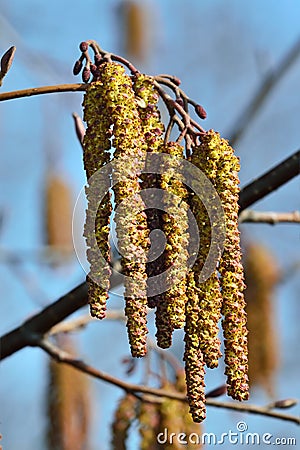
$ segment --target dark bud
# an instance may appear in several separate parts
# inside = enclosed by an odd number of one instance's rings
[[[88,82],[90,78],[91,73],[90,69],[89,69],[86,67],[84,67],[82,74],[82,80],[84,83],[88,83]]]
[[[172,76],[172,80],[171,80],[176,86],[180,86],[181,85],[181,81],[178,77],[174,76]]]
[[[195,107],[195,111],[200,118],[204,120],[205,118],[206,120],[207,115],[206,111],[204,109],[201,105],[196,105]]]
[[[127,366],[126,369],[126,375],[130,375],[133,374],[136,368],[136,360],[134,358],[130,357],[126,357],[122,359],[122,363]]]
[[[82,52],[84,52],[88,50],[88,46],[89,46],[87,42],[83,41],[84,42],[81,42],[79,47]]]
[[[298,403],[296,399],[285,399],[283,400],[279,400],[274,402],[272,405],[273,408],[278,408],[282,409],[289,408],[294,406]]]
[[[177,97],[179,98],[176,98],[176,103],[179,104],[183,109],[184,105],[184,102],[182,98],[181,97]]]
[[[227,393],[227,389],[226,385],[223,385],[219,387],[214,389],[206,394],[206,398],[213,398],[221,396]]]
[[[0,86],[2,85],[2,81],[5,76],[9,70],[12,64],[12,63],[16,49],[16,47],[14,46],[12,46],[5,52],[1,59],[0,64]]]
[[[1,72],[4,74],[6,74],[10,68],[13,60],[16,49],[16,47],[14,46],[12,46],[5,52],[1,59]]]
[[[79,74],[82,69],[82,67],[83,65],[81,60],[77,60],[74,65],[73,69],[73,73],[75,76]]]

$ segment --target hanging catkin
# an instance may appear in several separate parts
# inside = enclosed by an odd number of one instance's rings
[[[137,104],[132,87],[132,80],[125,72],[124,67],[114,63],[103,63],[101,67],[100,78],[104,87],[103,98],[106,103],[106,109],[113,124],[114,167],[113,178],[115,201],[117,210],[115,215],[116,229],[119,250],[122,256],[121,264],[125,277],[125,312],[127,319],[127,326],[132,355],[139,357],[146,355],[147,319],[147,288],[146,271],[147,253],[149,246],[148,229],[144,203],[139,193],[140,189],[138,176],[145,163],[146,147],[143,137],[140,119],[137,108]]]
[[[228,390],[228,395],[237,400],[247,400],[249,396],[248,375],[248,359],[247,336],[245,304],[243,291],[245,287],[241,257],[240,240],[238,226],[238,213],[239,183],[238,173],[240,168],[239,162],[228,142],[217,133],[211,130],[204,138],[205,142],[211,147],[217,148],[221,154],[217,164],[217,172],[215,185],[224,209],[226,225],[226,236],[223,253],[219,265],[219,270],[221,278],[222,295],[223,299],[222,310],[223,317],[222,324],[225,341],[225,359]]]
[[[93,40],[80,44],[81,56],[74,66],[74,72],[79,74],[84,62],[83,81],[87,84],[91,73],[94,79],[87,89],[84,102],[85,116],[88,127],[83,143],[85,171],[90,182],[87,190],[88,208],[85,231],[91,268],[89,276],[89,299],[92,315],[104,318],[110,273],[109,262],[110,179],[101,174],[101,170],[110,160],[112,164],[112,185],[114,194],[116,231],[121,259],[122,271],[125,276],[125,310],[130,347],[133,356],[140,357],[146,355],[147,323],[147,306],[155,307],[156,334],[158,346],[165,348],[171,346],[173,329],[184,327],[184,362],[189,408],[194,421],[201,422],[206,416],[204,384],[205,365],[210,368],[217,367],[220,356],[219,322],[223,323],[227,392],[234,399],[245,400],[249,397],[247,333],[244,292],[245,287],[238,230],[239,162],[228,142],[213,130],[207,132],[188,116],[188,107],[191,102],[200,118],[205,118],[206,114],[202,107],[191,100],[178,87],[180,82],[177,78],[166,75],[151,77],[140,74],[131,63],[120,57],[104,52]],[[199,170],[211,184],[211,189],[203,185],[203,198],[194,192],[183,175],[181,162],[186,159]],[[215,232],[221,213],[226,233],[223,253],[205,281],[203,275],[211,249],[220,253],[221,245]],[[163,253],[152,259],[152,242],[150,247],[150,233],[158,228],[164,233],[166,246]],[[159,95],[166,104],[170,118],[165,135],[157,104]],[[188,220],[189,207],[198,225],[200,244],[198,255],[193,249],[197,239]],[[151,279],[162,273],[165,278],[165,290],[152,291]],[[170,142],[173,124],[179,125],[180,133],[178,140]],[[165,83],[175,94],[175,101],[161,88]],[[90,45],[95,53],[95,65],[86,53]],[[97,195],[100,186],[106,193],[99,206]],[[163,158],[157,167],[151,167],[155,155]],[[99,264],[99,250],[106,264]],[[100,169],[100,174],[96,183],[91,182]],[[186,141],[186,149],[179,144],[183,137]],[[131,71],[131,76],[126,75],[124,65]],[[189,268],[193,256],[195,261],[193,267]],[[152,205],[146,209],[148,200]],[[147,439],[149,428],[146,433],[143,438]]]
[[[84,165],[89,186],[86,190],[88,205],[84,232],[88,249],[87,254],[88,260],[90,264],[90,272],[87,278],[88,286],[88,296],[90,307],[91,315],[101,319],[105,317],[106,303],[108,297],[109,279],[111,272],[109,264],[110,257],[109,236],[109,229],[111,209],[110,196],[108,192],[109,186],[109,180],[101,172],[102,167],[110,161],[110,133],[111,121],[103,95],[106,87],[100,82],[96,82],[89,85],[85,95],[83,103],[84,113],[84,119],[87,123],[87,127],[83,142],[84,157]],[[98,185],[102,186],[106,194],[99,205]],[[104,259],[105,263],[100,263],[99,252]]]
[[[199,302],[198,332],[199,338],[199,344],[205,362],[208,367],[213,368],[218,366],[218,360],[221,355],[218,323],[221,317],[222,297],[220,291],[220,285],[217,270],[214,270],[210,277],[202,283],[198,281],[208,254],[209,248],[211,244],[211,226],[210,219],[202,201],[197,195],[193,195],[190,200],[191,204],[191,209],[197,222],[200,235],[200,249],[193,268],[196,284],[198,288]],[[219,149],[209,145],[209,139],[204,135],[200,146],[194,147],[191,161],[214,185],[217,172],[217,162],[219,158]]]
[[[160,114],[157,104],[159,97],[155,90],[152,78],[138,73],[134,78],[134,82],[133,86],[138,102],[138,110],[141,121],[141,126],[147,154],[146,157],[146,167],[149,166],[149,169],[155,171],[153,163],[147,164],[147,156],[162,152],[164,126],[161,121]],[[148,199],[157,205],[162,201],[161,180],[160,174],[150,172],[141,174],[141,180],[140,185],[142,198],[145,191]],[[149,233],[154,230],[162,228],[162,209],[151,207],[145,211],[147,218]],[[146,266],[147,277],[150,278],[163,272],[163,257],[155,254],[155,247],[152,261],[148,260]],[[148,307],[156,307],[160,301],[161,295],[152,295],[148,293]],[[153,189],[152,194],[150,193],[149,189]],[[155,246],[155,242],[152,244]]]

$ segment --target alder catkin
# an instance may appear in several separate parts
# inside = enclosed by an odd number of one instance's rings
[[[103,98],[106,103],[106,110],[110,117],[113,124],[113,145],[115,149],[114,155],[113,188],[115,196],[116,210],[115,219],[119,250],[122,256],[121,262],[123,272],[126,277],[124,282],[125,292],[125,312],[127,319],[127,327],[132,356],[140,357],[146,355],[147,319],[147,291],[146,269],[147,253],[149,246],[149,233],[144,203],[140,194],[139,175],[145,164],[146,146],[144,142],[140,119],[130,77],[126,75],[124,67],[115,63],[103,63],[101,66],[100,79],[104,87]]]
[[[137,419],[139,423],[139,431],[140,439],[139,450],[147,450],[158,447],[157,438],[159,431],[159,420],[160,422],[159,409],[160,405],[155,403],[149,403],[142,400],[139,405],[137,415]]]
[[[196,285],[195,284],[193,271],[188,274],[188,283],[187,288],[188,300],[186,304],[186,312],[185,335],[184,339],[185,343],[184,359],[187,389],[187,396],[191,414],[194,421],[200,423],[206,418],[205,396],[204,387],[205,389],[204,377],[205,373],[203,356],[199,346],[198,324],[199,312],[199,299]]]
[[[160,153],[164,150],[162,150],[164,126],[161,121],[160,114],[157,104],[159,98],[154,86],[153,78],[142,74],[137,74],[133,79],[133,88],[136,96],[137,104],[143,136],[146,147],[146,166],[155,173],[142,173],[140,177],[141,180],[140,185],[142,198],[144,198],[143,193],[145,190],[148,202],[152,201],[156,206],[162,201],[161,182],[161,176],[156,172],[152,162],[148,163],[149,157],[154,153]],[[155,254],[155,240],[151,249],[154,253],[151,261],[147,260],[146,269],[147,277],[150,278],[163,272],[163,259],[162,255]],[[152,207],[148,207],[146,212],[149,233],[154,230],[162,228],[162,211],[158,208]],[[148,296],[148,306],[153,308],[160,302],[161,294]],[[151,195],[149,189],[154,189]]]
[[[247,400],[249,396],[248,375],[248,358],[246,318],[244,294],[245,285],[244,281],[243,268],[241,261],[240,236],[238,228],[238,215],[239,181],[238,174],[240,167],[239,162],[228,142],[220,137],[219,133],[210,130],[202,139],[205,144],[219,152],[220,156],[217,162],[217,171],[215,185],[225,213],[226,229],[226,237],[224,245],[224,251],[220,260],[219,268],[223,301],[222,308],[223,319],[222,324],[225,342],[225,360],[228,390],[228,395],[237,400]]]
[[[132,422],[136,417],[137,399],[133,395],[129,394],[125,394],[121,399],[118,404],[117,408],[114,415],[114,419],[112,425],[112,435],[111,446],[112,450],[126,450],[127,447],[126,444],[127,439],[129,430]]]
[[[84,114],[84,119],[87,123],[87,127],[83,141],[83,156],[88,185],[86,189],[86,193],[88,204],[84,233],[88,249],[87,252],[87,257],[90,264],[90,271],[87,277],[88,289],[88,298],[90,306],[91,315],[101,319],[105,317],[106,303],[108,297],[109,283],[111,272],[109,264],[110,259],[109,230],[111,207],[110,196],[108,192],[110,185],[108,177],[103,174],[101,170],[110,160],[110,132],[111,122],[103,96],[105,88],[102,83],[98,82],[89,85],[86,91],[83,102]],[[101,201],[99,199],[98,188],[99,184],[107,193]],[[99,253],[102,256],[104,263],[99,261]]]
[[[193,268],[195,279],[199,294],[199,310],[198,327],[199,343],[203,356],[205,362],[208,367],[213,368],[218,366],[218,360],[221,355],[218,323],[221,317],[222,295],[221,297],[219,277],[216,269],[208,279],[200,283],[199,278],[207,257],[211,243],[211,229],[212,225],[209,216],[201,199],[197,194],[190,197],[191,208],[197,223],[200,236],[200,248]],[[211,183],[215,183],[217,171],[217,162],[219,158],[219,149],[211,145],[209,139],[205,136],[202,141],[200,146],[194,147],[191,159],[192,164],[201,170]]]
[[[186,290],[186,277],[188,270],[188,261],[189,257],[188,248],[189,239],[188,230],[189,225],[188,220],[188,213],[189,206],[187,202],[188,196],[187,190],[183,183],[180,174],[180,166],[183,156],[183,147],[174,142],[170,142],[162,148],[165,153],[171,156],[166,159],[164,174],[162,176],[161,188],[165,190],[164,199],[164,213],[162,217],[163,230],[166,238],[165,262],[165,269],[169,271],[166,280],[169,286],[163,296],[163,301],[167,303],[168,317],[173,328],[183,328],[185,321],[185,307],[187,299]]]

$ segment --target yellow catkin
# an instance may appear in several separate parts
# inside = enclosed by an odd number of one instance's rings
[[[260,386],[271,396],[274,396],[274,378],[278,364],[278,351],[277,336],[274,312],[274,289],[279,279],[279,270],[274,257],[268,248],[261,244],[257,243],[249,243],[246,248],[244,260],[245,276],[247,287],[245,293],[245,297],[247,308],[249,335],[249,376],[250,384]]]
[[[187,202],[188,194],[186,189],[182,182],[179,171],[181,160],[183,157],[183,148],[178,144],[171,142],[161,148],[164,154],[171,156],[166,156],[164,162],[164,172],[161,177],[160,184],[162,190],[164,190],[163,199],[164,212],[161,218],[161,224],[166,240],[166,246],[163,258],[163,270],[169,273],[166,277],[166,291],[160,296],[156,312],[156,323],[157,331],[156,336],[158,345],[162,348],[168,348],[172,342],[172,333],[175,328],[183,328],[185,321],[185,306],[187,301],[186,288],[186,273],[188,269],[188,219],[187,212],[189,208]]]
[[[72,232],[72,197],[69,186],[63,177],[58,174],[51,172],[47,175],[46,196],[45,200],[46,210],[46,228],[47,244],[52,247],[60,251],[69,252],[73,249]]]
[[[238,212],[239,182],[238,173],[240,168],[238,160],[228,142],[220,137],[219,133],[210,130],[207,134],[202,137],[202,143],[219,153],[220,157],[217,161],[216,168],[217,172],[214,184],[219,196],[224,210],[226,225],[226,237],[224,245],[224,251],[220,260],[219,267],[221,278],[222,295],[223,299],[222,310],[223,317],[222,324],[225,341],[225,373],[227,377],[228,395],[237,400],[247,400],[249,396],[248,375],[248,358],[246,318],[244,294],[245,285],[244,281],[243,268],[241,261],[240,238],[238,227]]]
[[[114,166],[113,177],[115,200],[117,210],[115,217],[119,251],[123,256],[121,261],[123,272],[126,276],[124,284],[125,290],[125,312],[127,319],[127,327],[132,356],[140,357],[146,355],[147,319],[147,289],[146,270],[147,254],[149,246],[149,233],[145,211],[145,205],[139,193],[140,189],[138,175],[144,166],[146,153],[146,146],[143,139],[143,135],[131,78],[126,74],[123,66],[113,63],[103,63],[101,67],[100,79],[105,89],[102,97],[106,103],[106,109],[113,124]]]
[[[88,380],[84,374],[73,368],[67,365],[51,360],[49,363],[49,382],[47,392],[47,411],[48,415],[47,436],[47,449],[59,448],[65,450],[72,450],[78,448],[89,448],[90,399]],[[75,353],[75,345],[69,337],[63,336],[58,336],[58,342],[61,348],[70,352]]]
[[[179,433],[185,432],[183,425],[183,412],[182,403],[170,398],[165,398],[160,405],[159,409],[160,411],[160,416],[159,433],[162,433],[162,435],[167,437],[166,441],[162,447],[166,450],[181,449],[183,445],[179,442],[178,437]],[[167,381],[162,384],[162,389],[172,392],[176,392],[175,382]]]
[[[180,415],[182,422],[181,429],[185,432],[187,437],[186,439],[187,443],[186,445],[186,449],[199,449],[203,448],[201,440],[202,432],[202,425],[194,422],[189,412],[189,407],[187,403],[178,402],[178,414]],[[185,376],[184,370],[177,372],[176,377],[175,387],[176,391],[182,393],[186,393],[186,389]]]
[[[98,190],[97,186],[101,185],[104,192],[108,192],[109,187],[109,180],[102,174],[101,170],[110,160],[110,133],[111,121],[103,97],[103,93],[105,88],[101,82],[90,83],[85,95],[83,103],[84,111],[84,119],[87,123],[87,127],[83,142],[83,148],[84,152],[83,156],[88,184],[86,191],[88,206],[86,213],[86,220],[84,233],[88,249],[87,252],[87,257],[90,264],[90,272],[87,278],[88,286],[88,296],[90,307],[91,315],[101,319],[105,317],[106,303],[108,297],[109,281],[111,270],[109,264],[110,257],[109,234],[109,229],[111,209],[110,197],[109,193],[107,193],[100,203],[98,196]],[[99,257],[99,252],[104,260],[105,264],[100,264]]]
[[[121,399],[118,404],[117,408],[114,415],[114,418],[111,429],[112,431],[111,450],[126,450],[127,446],[126,445],[128,434],[131,424],[136,417],[137,399],[133,395],[129,394],[125,394]]]
[[[204,377],[205,373],[203,356],[199,346],[198,322],[199,314],[199,298],[196,285],[195,284],[193,271],[188,274],[187,292],[188,298],[186,305],[186,312],[185,335],[184,339],[185,343],[184,359],[187,389],[187,396],[192,417],[194,421],[199,423],[203,421],[206,416],[205,398],[204,387],[205,389]]]
[[[211,226],[210,219],[202,201],[196,194],[190,198],[191,208],[197,222],[200,236],[200,248],[193,268],[196,284],[199,290],[199,314],[198,325],[199,343],[203,356],[205,362],[208,367],[213,368],[218,366],[218,360],[221,355],[218,323],[221,317],[222,297],[220,291],[220,283],[216,269],[209,278],[200,284],[198,280],[206,260],[211,243]],[[217,163],[219,159],[219,149],[214,147],[209,139],[204,138],[200,145],[194,148],[191,159],[191,163],[201,170],[201,171],[209,180],[214,185],[217,173]]]
[[[148,163],[149,158],[155,153],[160,153],[164,150],[162,150],[164,126],[161,121],[160,114],[157,104],[159,97],[155,89],[152,77],[141,74],[137,74],[134,78],[133,88],[138,102],[138,109],[144,141],[146,146],[146,167],[149,166],[154,173],[143,173],[140,177],[141,180],[140,185],[142,192],[146,189],[148,203],[153,202],[155,207],[148,207],[146,213],[149,232],[162,227],[162,212],[159,208],[155,208],[161,200],[161,178],[159,174],[155,173],[155,168],[153,166],[153,162]],[[147,262],[146,269],[148,278],[158,275],[164,271],[162,255],[155,253],[155,239],[151,244],[151,250],[153,253],[152,260]],[[151,295],[148,290],[148,307],[155,307],[160,302],[161,294]],[[149,189],[153,190],[151,195]]]
[[[157,444],[157,436],[159,432],[159,419],[160,421],[159,412],[159,405],[154,403],[148,403],[141,401],[138,410],[137,417],[139,424],[139,430],[140,440],[139,449],[142,450],[155,449]]]
[[[172,157],[166,160],[166,169],[162,177],[162,182],[161,186],[165,191],[165,200],[164,198],[165,212],[162,217],[163,223],[163,229],[166,239],[165,264],[165,268],[170,270],[167,280],[170,286],[164,294],[164,300],[168,306],[168,312],[170,323],[173,328],[183,328],[185,321],[185,306],[187,301],[186,288],[186,276],[188,269],[188,261],[189,257],[188,248],[189,239],[188,230],[189,225],[187,212],[189,208],[187,201],[188,197],[188,192],[181,180],[179,170],[183,157],[183,147],[173,142],[169,142],[163,149],[165,153]]]

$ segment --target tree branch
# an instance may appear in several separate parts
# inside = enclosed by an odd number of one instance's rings
[[[280,223],[300,223],[300,211],[288,212],[275,212],[263,211],[263,212],[251,210],[244,210],[239,217],[239,223],[264,223],[273,225]]]
[[[36,88],[30,88],[8,92],[2,93],[0,95],[0,102],[3,101],[33,96],[45,94],[65,92],[71,92],[86,91],[88,84],[82,84],[78,83],[76,84],[65,84],[48,86],[44,86]]]
[[[251,205],[275,190],[296,176],[300,174],[300,149],[289,157],[271,169],[266,173],[260,177],[254,180],[243,188],[240,193],[239,206],[240,204],[240,213]]]
[[[262,106],[271,92],[278,83],[281,80],[288,70],[300,55],[300,39],[296,41],[296,42],[283,58],[276,68],[268,73],[261,84],[258,88],[248,104],[228,134],[231,145],[235,145],[237,141],[241,138],[247,129],[250,123],[254,118],[258,111]]]
[[[186,394],[161,389],[153,388],[126,382],[101,371],[100,371],[78,359],[74,359],[70,354],[63,350],[62,350],[48,340],[44,339],[37,339],[34,343],[42,349],[58,362],[65,363],[93,377],[109,383],[124,390],[129,393],[135,394],[139,393],[159,397],[165,397],[185,402],[187,401]],[[208,398],[205,403],[210,406],[238,411],[242,411],[248,413],[261,415],[275,418],[300,424],[300,418],[296,416],[279,413],[271,410],[267,407],[261,407],[254,405],[246,405],[238,403],[224,402],[219,401]]]

